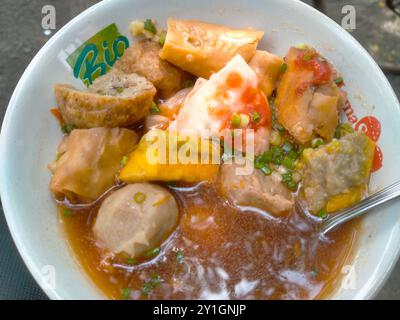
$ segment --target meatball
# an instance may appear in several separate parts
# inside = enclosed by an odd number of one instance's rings
[[[224,164],[221,166],[220,177],[220,188],[222,193],[228,200],[232,204],[236,206],[245,206],[258,208],[266,211],[274,215],[281,215],[291,210],[294,205],[293,197],[290,191],[281,183],[279,174],[275,173],[268,176],[264,175],[261,171],[256,169],[249,175],[237,175],[236,169],[241,166],[234,164]]]
[[[146,251],[159,245],[169,234],[176,225],[178,218],[178,209],[177,204],[173,196],[165,189],[159,186],[147,183],[138,183],[128,185],[115,192],[105,199],[100,208],[93,229],[94,234],[98,241],[114,253],[118,253],[125,252],[133,257],[137,257],[141,255]]]
[[[63,84],[55,84],[55,91],[56,99],[63,119],[66,123],[71,124],[78,128],[111,127],[129,127],[143,118],[147,115],[154,96],[156,91],[153,85],[143,77],[136,74],[125,74],[117,70],[111,70],[111,71],[95,80],[90,88],[86,91],[81,91],[77,90],[71,86]]]

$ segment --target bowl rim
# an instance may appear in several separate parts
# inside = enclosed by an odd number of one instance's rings
[[[0,134],[0,194],[4,215],[12,237],[19,253],[31,274],[37,283],[50,299],[60,300],[64,299],[55,288],[44,286],[42,280],[43,276],[38,267],[33,261],[30,253],[26,251],[21,238],[18,234],[12,220],[12,209],[8,198],[7,179],[4,179],[4,173],[6,166],[5,159],[5,154],[8,134],[11,124],[10,120],[16,107],[15,101],[20,92],[23,85],[30,76],[34,65],[46,54],[49,47],[59,40],[70,27],[99,8],[105,6],[111,6],[111,3],[116,4],[116,1],[110,0],[103,0],[91,6],[69,21],[50,38],[35,55],[26,68],[18,82],[9,101],[4,117]],[[327,24],[336,32],[340,32],[341,36],[345,37],[347,41],[357,48],[362,52],[369,63],[373,65],[376,70],[380,82],[384,84],[388,91],[397,102],[397,106],[400,111],[400,106],[399,101],[391,85],[381,69],[363,46],[351,35],[332,19],[311,6],[299,0],[281,0],[281,1],[294,6],[298,6],[302,10],[308,10],[318,17],[318,21]],[[393,258],[386,263],[380,277],[376,277],[369,283],[368,287],[355,294],[355,299],[373,299],[388,279],[400,256],[400,243],[398,243],[396,248],[393,249]]]

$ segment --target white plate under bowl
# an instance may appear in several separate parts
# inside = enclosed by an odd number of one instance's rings
[[[372,189],[382,187],[400,179],[400,171],[397,166],[400,161],[400,149],[398,145],[400,134],[400,114],[399,103],[386,78],[370,56],[348,33],[330,19],[303,3],[292,0],[168,0],[108,0],[95,5],[78,16],[55,34],[34,58],[21,78],[10,101],[2,127],[0,147],[0,188],[4,212],[14,240],[28,268],[50,298],[55,299],[100,299],[105,297],[94,285],[78,265],[64,237],[48,187],[50,176],[46,165],[53,160],[55,149],[61,137],[59,128],[49,109],[56,105],[52,87],[57,81],[83,86],[73,77],[71,69],[67,67],[63,54],[69,45],[81,43],[111,23],[115,23],[123,34],[129,37],[128,26],[131,21],[137,19],[154,18],[164,27],[168,17],[196,19],[223,24],[234,27],[252,27],[265,30],[265,35],[260,47],[281,55],[292,45],[303,43],[312,45],[333,62],[343,75],[358,128],[369,130],[365,116],[374,116],[381,125],[381,134],[377,142],[383,153],[383,167],[372,176]],[[370,214],[365,220],[365,229],[360,239],[353,265],[355,277],[354,287],[339,286],[331,298],[342,299],[360,299],[371,298],[381,287],[396,262],[400,247],[400,202],[394,202]],[[55,286],[45,286],[47,279],[55,272]]]

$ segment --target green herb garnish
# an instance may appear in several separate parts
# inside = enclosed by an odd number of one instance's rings
[[[129,297],[131,293],[131,289],[129,288],[122,288],[120,294],[120,300],[127,300]]]
[[[129,159],[128,156],[123,156],[120,162],[121,164],[121,165],[125,166],[128,162]]]
[[[234,127],[240,127],[241,123],[241,119],[240,115],[239,115],[235,113],[231,115],[231,125]]]
[[[286,186],[292,191],[295,191],[297,188],[298,184],[292,180],[288,182],[287,182]]]
[[[73,215],[73,211],[69,209],[64,209],[63,212],[63,216],[68,217],[72,216]]]
[[[184,79],[183,86],[185,88],[189,88],[194,86],[194,81],[189,79],[185,80]]]
[[[306,51],[303,56],[303,60],[306,61],[311,61],[309,60],[313,59],[314,55],[314,52],[310,51]]]
[[[283,166],[287,168],[288,169],[293,170],[295,167],[295,161],[297,160],[290,157],[288,155],[284,157],[282,162]]]
[[[167,33],[166,34],[166,30],[165,32],[164,30],[160,32],[159,37],[159,41],[158,41],[161,46],[163,46],[165,42]]]
[[[147,251],[144,253],[144,257],[149,258],[151,258],[157,256],[160,252],[160,248],[158,247],[151,249]]]
[[[312,140],[311,143],[312,148],[314,148],[315,149],[324,144],[324,140],[321,138],[316,138]]]
[[[253,112],[251,116],[253,122],[255,122],[255,123],[259,121],[261,117],[259,113],[257,112]]]
[[[265,165],[261,168],[260,169],[265,175],[269,175],[273,172],[272,171],[269,166]]]
[[[153,114],[160,114],[161,112],[161,111],[158,105],[153,101],[152,102],[150,108],[150,113]]]
[[[157,32],[156,28],[152,20],[150,19],[146,19],[144,22],[144,28],[145,30],[150,32],[154,34],[158,33]]]
[[[313,278],[317,277],[318,273],[319,273],[317,269],[313,269],[311,272],[312,277],[315,277]]]
[[[327,209],[321,209],[317,214],[317,216],[321,218],[321,219],[325,219],[328,215],[327,211],[325,210]]]
[[[279,69],[280,73],[284,73],[287,69],[287,64],[286,63],[282,63]]]
[[[343,79],[342,77],[339,77],[335,79],[334,82],[339,85],[340,84],[342,84],[344,80]]]
[[[130,265],[133,265],[138,263],[137,259],[133,258],[127,258],[126,263]]]
[[[118,92],[116,93],[122,93],[124,90],[124,88],[122,87],[118,87],[114,89]]]
[[[65,124],[61,126],[61,131],[65,134],[70,134],[75,127],[73,124]]]
[[[180,250],[176,252],[176,260],[180,263],[182,263],[184,261],[185,257],[184,251],[182,250]]]
[[[292,149],[293,151],[293,146],[290,142],[286,141],[282,146],[283,147],[281,147],[284,152],[287,153],[291,151]]]
[[[146,195],[145,194],[141,192],[136,192],[138,193],[135,193],[134,197],[134,201],[139,204],[141,204],[145,201],[146,197]]]
[[[152,291],[161,285],[161,278],[158,274],[154,273],[155,274],[152,274],[150,279],[144,283],[141,291],[143,295],[147,297],[148,296],[152,293]]]

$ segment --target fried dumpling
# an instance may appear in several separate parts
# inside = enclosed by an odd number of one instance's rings
[[[277,96],[275,101],[278,120],[298,142],[305,143],[311,140],[314,136],[318,135],[329,141],[333,138],[335,130],[339,120],[338,113],[345,101],[343,93],[334,81],[335,77],[335,72],[329,62],[322,57],[313,49],[308,47],[302,48],[291,47],[285,58],[287,69],[281,79],[277,89]]]
[[[116,175],[120,168],[120,164],[122,157],[131,152],[136,144],[138,138],[136,133],[132,130],[116,128],[93,128],[91,129],[74,129],[69,136],[62,140],[62,148],[59,148],[59,157],[55,164],[54,173],[50,183],[50,189],[56,198],[61,200],[66,197],[69,201],[86,203],[95,200],[116,183]]]
[[[208,79],[213,73],[217,72],[222,68],[235,56],[240,54],[247,63],[254,56],[258,43],[261,39],[264,33],[263,31],[248,29],[238,30],[219,25],[190,20],[182,20],[168,19],[168,29],[166,39],[163,48],[160,52],[160,57],[188,72],[200,77]]]

